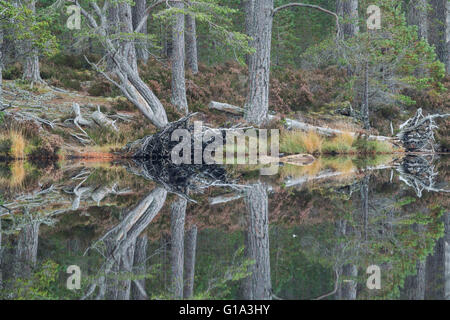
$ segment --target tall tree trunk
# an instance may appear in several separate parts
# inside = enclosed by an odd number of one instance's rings
[[[148,243],[148,239],[145,235],[137,239],[136,246],[134,254],[134,268],[135,274],[139,277],[144,277],[146,273],[147,248]],[[135,280],[132,284],[132,296],[133,300],[146,300],[147,298],[143,293],[137,286],[138,283],[140,287],[145,289],[145,278]]]
[[[118,15],[121,27],[120,30],[123,33],[132,34],[134,29],[133,30],[132,15],[132,10],[130,4],[123,2],[124,3],[119,3],[118,8]],[[122,56],[127,58],[129,64],[133,70],[137,72],[137,63],[136,52],[135,48],[134,41],[127,40],[123,40],[120,47],[122,52]]]
[[[358,4],[358,0],[336,0],[336,9],[338,16],[344,20],[342,27],[342,34],[346,40],[356,35],[359,31],[359,23]]]
[[[119,11],[118,4],[113,2],[109,0],[110,2],[106,16],[107,22],[107,34],[109,35],[113,35],[118,33],[119,31],[118,26],[120,25],[119,22]],[[106,58],[107,64],[107,70],[108,72],[112,72],[114,71],[116,67],[114,62],[109,53]]]
[[[197,45],[196,24],[196,20],[194,16],[187,14],[186,17],[186,55],[187,67],[191,70],[193,74],[197,74],[199,70],[198,67],[198,56]]]
[[[450,1],[446,0],[431,0],[432,10],[429,11],[429,28],[428,37],[430,44],[435,45],[437,54],[440,61],[445,64],[447,74],[450,74]]]
[[[250,268],[251,275],[244,279],[244,287],[243,291],[244,299],[251,300],[267,300],[272,299],[272,289],[271,284],[270,261],[269,238],[268,205],[268,196],[266,187],[261,183],[257,183],[248,188],[246,192],[245,200],[248,212],[247,229],[245,240],[246,242],[245,249],[246,257],[256,262]]]
[[[172,204],[171,213],[171,266],[172,276],[171,280],[172,286],[172,296],[176,299],[183,299],[183,281],[184,253],[184,230],[187,200],[179,198]]]
[[[245,120],[256,125],[260,125],[266,121],[269,107],[269,92],[271,45],[273,17],[272,14],[273,8],[273,0],[261,0],[255,2],[252,18],[251,31],[250,33],[253,38],[250,45],[257,51],[249,57],[249,86],[247,98],[245,106]]]
[[[146,0],[135,0],[135,5],[132,10],[133,16],[133,29],[136,29],[137,25],[143,18],[145,13],[146,7]],[[148,50],[147,40],[137,40],[136,45],[136,53],[137,59],[145,63],[147,63],[149,57]],[[139,33],[147,36],[147,20],[141,29]]]
[[[185,299],[190,299],[193,295],[194,288],[195,266],[196,258],[197,236],[197,226],[194,225],[187,233],[186,238],[185,263],[185,279],[184,290],[183,294]]]
[[[243,3],[243,7],[245,15],[245,34],[251,37],[253,37],[253,20],[254,6],[255,0],[244,0]],[[246,58],[246,62],[250,67],[250,57],[247,53]]]
[[[185,41],[184,37],[185,21],[185,16],[181,13],[177,13],[175,16],[175,20],[172,27],[173,49],[171,58],[172,66],[172,96],[171,100],[172,104],[176,106],[179,111],[185,114],[188,114],[188,107],[186,95],[185,72]],[[185,8],[183,2],[173,2],[171,6],[181,9]]]
[[[369,68],[368,61],[366,61],[364,67],[364,72],[363,93],[363,99],[361,105],[361,117],[363,122],[363,126],[366,130],[370,129],[369,102]]]
[[[428,0],[415,0],[409,2],[407,13],[407,20],[410,25],[416,25],[418,28],[418,35],[420,39],[422,38],[428,41]]]
[[[3,81],[2,75],[4,59],[3,48],[3,30],[0,29],[0,107],[4,106],[3,105]]]
[[[31,82],[32,84],[42,82],[40,75],[39,62],[38,53],[36,49],[32,47],[32,43],[31,40],[26,40],[24,46],[25,44],[25,53],[26,55],[25,59],[25,63],[23,73],[23,79]],[[35,0],[27,0],[27,7],[35,14]]]
[[[36,264],[37,258],[38,241],[40,222],[32,222],[21,230],[18,238],[15,256],[16,260],[15,265],[15,277],[26,278],[30,276],[33,268]]]

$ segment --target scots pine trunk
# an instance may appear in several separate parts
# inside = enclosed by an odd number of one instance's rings
[[[40,75],[39,62],[38,53],[36,49],[32,47],[32,40],[27,40],[24,44],[26,57],[25,58],[25,63],[23,73],[23,79],[29,81],[33,84],[34,83],[42,82]],[[29,9],[35,14],[36,11],[35,6],[35,0],[28,0],[26,4],[28,9]]]
[[[273,0],[261,0],[255,2],[252,17],[251,31],[250,33],[253,38],[250,45],[257,51],[249,56],[249,86],[246,104],[245,105],[245,120],[256,125],[260,125],[266,121],[268,113],[269,102],[270,61],[273,15],[272,17],[273,5]]]
[[[248,188],[246,192],[245,201],[247,209],[247,228],[245,240],[245,253],[247,258],[255,261],[255,263],[249,267],[251,273],[244,281],[243,286],[243,298],[249,300],[267,300],[272,299],[271,274],[270,267],[269,232],[268,209],[268,196],[266,187],[261,183],[257,183]]]
[[[418,27],[418,35],[419,39],[423,39],[428,40],[428,0],[414,0],[409,3],[407,10],[407,20],[410,25],[414,25]]]
[[[343,21],[342,30],[342,34],[345,39],[351,38],[356,35],[359,31],[359,23],[358,4],[358,0],[336,0],[336,10],[338,15]]]
[[[254,6],[255,0],[244,0],[243,3],[243,8],[245,16],[245,34],[251,37],[252,37],[253,18]],[[249,66],[250,64],[250,57],[247,53],[246,58],[246,62]]]
[[[118,4],[113,3],[115,2],[110,1],[110,2],[107,13],[106,12],[107,25],[107,29],[106,31],[108,35],[113,35],[118,33],[119,31],[118,27],[119,25],[119,11]],[[106,56],[107,68],[107,72],[112,72],[115,70],[116,66],[111,56],[111,52]]]
[[[171,209],[171,268],[172,276],[171,280],[172,292],[172,297],[176,299],[183,299],[183,287],[184,247],[184,230],[187,201],[180,198],[173,203]]]
[[[143,18],[145,13],[146,7],[146,0],[135,0],[135,5],[132,9],[133,16],[132,21],[133,19],[133,29],[136,29],[137,25]],[[136,41],[136,53],[137,59],[145,63],[147,63],[149,56],[147,48],[148,46],[146,40],[140,40],[142,39]],[[147,22],[146,20],[139,33],[143,35],[147,35]]]
[[[3,81],[2,75],[4,59],[3,48],[3,30],[0,29],[0,109],[3,105],[3,89],[2,84],[3,86],[2,79]]]
[[[173,49],[171,58],[172,66],[172,96],[171,100],[172,104],[176,106],[179,111],[185,114],[188,114],[188,107],[186,95],[185,72],[185,41],[184,37],[185,21],[185,17],[183,13],[176,13],[174,19],[172,30]],[[181,9],[185,8],[183,2],[173,2],[171,6]]]
[[[198,55],[197,46],[196,23],[196,17],[188,13],[185,18],[186,18],[186,30],[185,34],[186,38],[186,57],[187,67],[191,70],[193,74],[197,74],[199,70],[198,69]]]
[[[120,30],[122,33],[133,34],[132,12],[130,4],[123,2],[125,3],[119,3],[118,8],[118,15],[120,23]],[[137,63],[136,52],[135,48],[134,41],[130,40],[122,40],[121,43],[120,50],[122,51],[121,55],[127,58],[129,64],[132,69],[137,72]]]
[[[195,268],[196,258],[197,236],[197,226],[194,225],[187,233],[185,243],[186,241],[185,250],[185,279],[184,290],[183,294],[185,299],[190,299],[193,295],[194,288]]]

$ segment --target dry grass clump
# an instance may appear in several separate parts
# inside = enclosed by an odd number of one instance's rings
[[[315,131],[304,132],[300,131],[290,131],[285,133],[281,136],[280,151],[283,153],[293,154],[306,152],[312,154],[317,153],[321,153],[322,150],[323,140]]]
[[[21,131],[12,129],[5,132],[0,133],[0,137],[1,151],[4,155],[10,157],[14,159],[20,160],[25,158],[26,139]]]
[[[26,141],[22,133],[18,131],[10,131],[9,133],[9,137],[11,141],[11,146],[10,155],[15,159],[24,159],[25,152]]]
[[[328,141],[325,141],[323,147],[323,153],[327,153],[348,154],[357,152],[356,148],[353,146],[355,139],[354,135],[348,132],[343,132],[345,133],[340,134]]]

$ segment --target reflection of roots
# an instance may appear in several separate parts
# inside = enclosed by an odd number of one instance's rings
[[[439,192],[450,192],[447,190],[435,188],[435,178],[439,173],[435,171],[435,167],[432,163],[433,159],[428,159],[424,156],[408,156],[403,159],[402,164],[396,168],[400,175],[400,179],[406,184],[414,189],[418,197],[421,197],[424,190],[428,191]]]

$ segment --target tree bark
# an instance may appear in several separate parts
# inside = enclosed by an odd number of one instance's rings
[[[130,4],[123,2],[124,3],[119,3],[118,8],[118,15],[120,23],[120,30],[122,33],[131,34],[134,32],[132,18],[132,10]],[[130,40],[121,40],[120,50],[122,51],[122,56],[127,58],[129,64],[133,70],[137,72],[137,62],[136,51],[134,41]]]
[[[273,0],[261,0],[255,2],[252,17],[251,30],[249,33],[253,39],[250,45],[257,51],[249,56],[249,86],[244,115],[245,120],[256,125],[260,125],[266,121],[268,113],[269,103],[270,66],[272,29],[273,19],[272,13],[273,11]]]
[[[368,61],[365,62],[364,70],[364,74],[363,95],[363,100],[361,104],[361,117],[363,122],[363,126],[366,130],[370,129],[369,102],[369,70]]]
[[[431,0],[430,3],[433,9],[429,11],[429,29],[428,38],[430,43],[436,47],[436,52],[440,61],[445,64],[447,74],[450,73],[450,2],[447,0]]]
[[[143,18],[145,13],[146,7],[146,0],[135,0],[135,5],[132,9],[133,17],[133,29],[136,29],[137,25]],[[148,50],[147,40],[141,40],[136,40],[136,53],[137,59],[145,63],[147,63],[149,57]],[[147,35],[147,22],[146,20],[139,33],[143,35]]]
[[[253,25],[253,18],[254,6],[255,0],[244,0],[243,3],[243,7],[245,15],[245,34],[251,37],[253,37],[253,33],[252,29]],[[250,57],[247,53],[246,56],[246,62],[250,67]]]
[[[336,10],[339,17],[344,20],[342,28],[342,34],[345,40],[346,39],[350,38],[356,35],[359,31],[359,23],[358,4],[358,0],[336,0]]]
[[[145,235],[137,239],[136,246],[134,254],[134,273],[140,277],[144,277],[146,273],[147,248],[148,243],[148,239]],[[147,298],[143,293],[136,285],[141,285],[141,288],[145,288],[145,278],[141,278],[143,279],[138,279],[133,282],[132,287],[132,296],[133,300],[146,300]]]
[[[184,256],[184,230],[187,201],[185,199],[179,198],[172,204],[171,213],[171,266],[172,276],[171,280],[172,286],[172,297],[176,299],[183,299],[183,278]]]
[[[419,39],[423,39],[428,40],[428,0],[415,0],[409,2],[407,13],[407,20],[410,25],[414,25],[418,27],[418,35]]]
[[[32,48],[32,44],[31,40],[26,40],[24,46],[25,44],[25,55],[26,53],[23,75],[23,79],[31,82],[32,84],[42,82],[40,75],[39,62],[38,54],[36,49]],[[27,8],[31,10],[35,15],[35,0],[28,0],[27,3]]]
[[[15,278],[26,278],[30,276],[33,268],[35,266],[37,258],[38,241],[40,222],[33,222],[23,228],[20,232],[17,244],[15,256],[16,257],[15,270]]]
[[[270,264],[269,237],[268,206],[268,196],[266,187],[262,183],[258,183],[251,186],[246,192],[245,200],[248,218],[247,223],[247,230],[245,240],[245,253],[247,258],[256,261],[250,268],[251,275],[244,279],[243,295],[246,300],[267,300],[272,299],[272,294]]]
[[[188,114],[188,107],[186,95],[185,72],[185,41],[184,37],[185,23],[185,17],[183,13],[176,13],[174,18],[175,20],[172,27],[173,49],[171,58],[172,66],[172,96],[171,100],[172,104],[176,106],[179,111],[185,114]],[[181,9],[185,8],[183,2],[173,2],[172,6]]]
[[[187,233],[186,238],[185,263],[185,279],[184,290],[183,295],[185,299],[190,299],[193,295],[194,288],[195,268],[196,258],[197,236],[197,227],[195,224]]]
[[[108,35],[112,35],[117,34],[118,30],[119,22],[119,17],[118,12],[119,14],[118,4],[114,3],[110,0],[108,10],[106,14],[107,24],[107,29],[106,31]],[[107,72],[112,72],[115,70],[116,66],[111,56],[111,53],[109,53],[106,58],[107,64]]]
[[[187,67],[191,70],[193,74],[197,74],[199,70],[198,67],[198,53],[197,46],[196,23],[196,17],[190,14],[186,14],[186,30],[185,34],[186,38],[186,55]]]

